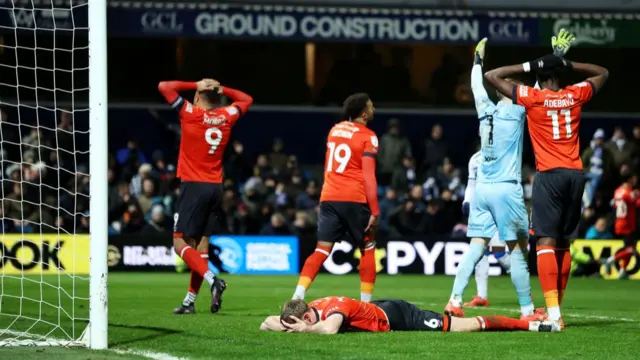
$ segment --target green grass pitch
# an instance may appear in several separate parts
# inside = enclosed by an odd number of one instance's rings
[[[439,359],[634,359],[640,352],[640,281],[610,281],[591,279],[571,279],[563,309],[567,330],[560,334],[518,333],[422,333],[343,334],[335,336],[300,334],[266,333],[257,330],[265,316],[276,314],[280,305],[290,297],[295,286],[296,276],[226,276],[229,287],[225,295],[222,312],[214,315],[208,312],[209,295],[204,290],[197,304],[198,313],[193,316],[175,316],[170,311],[183,299],[188,283],[189,274],[119,274],[109,276],[109,347],[130,353],[98,352],[77,348],[0,348],[0,359],[144,359],[137,355],[130,355],[133,351],[169,354],[180,359]],[[64,312],[59,312],[54,305],[59,304],[69,313],[75,311],[75,317],[86,316],[88,310],[85,301],[70,302],[67,294],[72,290],[70,283],[47,276],[46,282],[60,287],[63,291],[33,282],[4,278],[1,283],[2,315],[20,308],[23,315],[37,318],[41,312],[43,320],[56,321],[59,315],[65,331],[73,331],[73,324]],[[454,278],[441,276],[399,276],[380,276],[376,284],[375,298],[404,298],[430,310],[443,310]],[[487,309],[467,309],[467,315],[499,314],[517,316],[518,310],[514,291],[507,276],[489,279],[489,294],[492,307]],[[308,299],[331,295],[359,297],[359,280],[357,276],[320,275],[308,293]],[[0,319],[0,329],[12,322],[11,328],[19,331],[33,326],[32,331],[51,331],[52,327],[46,323],[8,317],[3,315]],[[543,305],[537,277],[532,282],[536,305]],[[75,287],[76,294],[87,294],[87,283],[78,282]],[[25,298],[41,299],[45,302],[20,301],[7,295],[21,295]],[[475,285],[472,281],[467,292],[468,299],[475,293]],[[85,323],[76,321],[75,332],[81,331]],[[52,332],[53,336],[62,337],[59,329]]]

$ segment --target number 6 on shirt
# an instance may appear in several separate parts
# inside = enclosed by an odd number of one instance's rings
[[[223,135],[221,130],[217,128],[213,127],[212,128],[208,128],[205,132],[205,141],[210,145],[209,154],[214,154],[216,150],[220,144],[222,140]]]
[[[336,146],[336,142],[328,142],[327,145],[329,149],[329,159],[328,159],[326,171],[331,172],[333,171],[333,164],[334,160],[339,164],[335,172],[340,173],[344,172],[349,161],[352,153],[350,147],[346,144],[343,143]]]

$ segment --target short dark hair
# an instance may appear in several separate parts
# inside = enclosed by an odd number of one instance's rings
[[[220,98],[221,98],[217,88],[213,90],[202,91],[198,93],[205,101],[210,103],[212,104],[216,104],[220,102]]]
[[[343,119],[349,120],[353,120],[359,117],[360,115],[366,107],[368,102],[371,99],[367,93],[356,93],[351,95],[344,101],[343,106]]]

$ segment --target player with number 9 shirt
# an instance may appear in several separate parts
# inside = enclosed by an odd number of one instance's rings
[[[304,299],[305,293],[316,276],[321,266],[331,253],[334,243],[345,240],[351,240],[360,248],[362,255],[360,260],[361,300],[370,302],[376,277],[375,244],[374,237],[379,211],[377,196],[377,186],[375,174],[375,158],[378,151],[378,140],[374,132],[367,127],[373,118],[374,110],[373,104],[368,95],[364,93],[350,95],[344,102],[344,120],[331,128],[327,139],[324,181],[321,193],[318,218],[318,242],[315,251],[307,259],[303,267],[293,298]]]
[[[581,213],[581,201],[586,181],[579,153],[580,148],[578,132],[582,108],[603,85],[608,77],[608,71],[600,66],[569,61],[557,55],[548,55],[540,59],[519,65],[506,66],[487,72],[484,77],[503,94],[512,97],[513,102],[524,107],[527,113],[527,121],[536,161],[537,172],[533,183],[532,198],[531,232],[537,239],[537,256],[538,272],[550,320],[559,322],[564,328],[560,307],[571,270],[570,241],[576,237]],[[522,85],[514,85],[504,79],[517,74],[534,70],[540,89]],[[588,78],[582,82],[562,88],[560,84],[561,78],[571,70],[587,74]]]
[[[180,307],[173,310],[175,314],[195,314],[194,302],[204,279],[208,281],[211,289],[212,299],[210,310],[214,313],[220,310],[222,299],[222,294],[226,288],[224,280],[217,278],[208,268],[208,242],[216,223],[222,196],[223,168],[222,159],[233,127],[237,121],[252,105],[253,100],[249,95],[237,90],[221,86],[216,80],[204,79],[198,82],[164,81],[159,83],[158,88],[165,99],[178,112],[181,125],[181,138],[178,163],[178,176],[181,180],[180,193],[174,216],[173,243],[175,251],[185,262],[191,270],[189,290]],[[185,100],[178,92],[190,90],[197,90],[193,103]],[[230,106],[218,107],[220,94],[226,96],[234,101]]]

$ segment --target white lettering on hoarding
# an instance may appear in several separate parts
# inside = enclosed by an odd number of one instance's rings
[[[175,265],[175,260],[173,248],[164,246],[123,246],[123,264],[127,266],[171,266]]]
[[[441,41],[479,41],[479,21],[472,19],[442,18],[411,18],[407,19],[399,18],[347,16],[320,16],[308,15],[299,19],[291,15],[285,14],[205,13],[200,13],[195,19],[195,27],[197,32],[204,35],[259,36],[291,37],[299,34],[303,37],[313,38],[359,40],[369,39],[422,41],[426,40]]]
[[[291,270],[291,265],[289,259],[289,255],[293,252],[289,244],[277,243],[248,243],[246,246],[246,269],[249,271],[287,271]]]
[[[333,258],[334,254],[339,251],[344,253],[348,253],[353,250],[353,246],[349,242],[343,241],[335,244],[330,255],[324,263],[324,267],[329,273],[337,275],[342,275],[347,274],[353,270],[353,266],[348,262],[341,264],[336,264]]]

